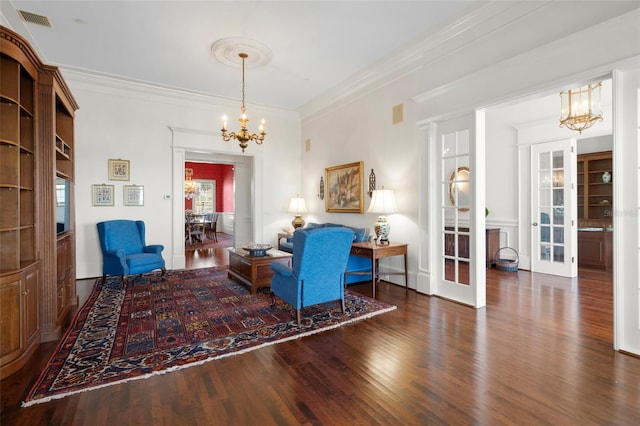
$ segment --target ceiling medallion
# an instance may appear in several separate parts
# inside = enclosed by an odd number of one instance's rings
[[[265,45],[257,40],[241,37],[230,37],[217,40],[211,45],[211,54],[221,63],[225,65],[237,68],[243,63],[239,55],[244,52],[247,56],[244,62],[245,68],[256,68],[264,66],[271,62],[273,55],[270,49]]]

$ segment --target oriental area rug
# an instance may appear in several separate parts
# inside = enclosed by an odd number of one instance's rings
[[[118,278],[110,278],[103,284],[99,278],[86,303],[78,312],[45,368],[23,402],[23,407],[86,391],[181,369],[327,330],[393,310],[395,307],[345,289],[345,313],[341,312],[339,301],[303,308],[301,326],[297,325],[293,308],[277,298],[274,307],[268,288],[252,296],[246,286],[228,280],[226,266],[192,270],[170,271],[165,280],[161,280],[159,273],[139,277],[123,288]]]

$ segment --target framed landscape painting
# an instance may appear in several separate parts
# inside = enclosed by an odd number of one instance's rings
[[[325,195],[325,207],[327,212],[358,213],[363,213],[364,209],[363,194],[363,161],[331,167],[325,169],[326,194]]]

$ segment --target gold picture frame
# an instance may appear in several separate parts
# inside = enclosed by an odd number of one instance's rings
[[[363,162],[360,161],[331,167],[325,169],[325,182],[326,186],[325,197],[325,208],[326,212],[346,213],[364,213],[363,186]]]
[[[114,206],[114,185],[94,184],[92,187],[92,206]]]
[[[108,159],[108,180],[129,181],[130,179],[130,160],[114,159]]]
[[[138,185],[123,185],[123,206],[144,206],[144,186]]]

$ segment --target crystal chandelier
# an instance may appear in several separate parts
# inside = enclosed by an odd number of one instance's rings
[[[224,141],[228,141],[232,139],[237,139],[242,150],[243,153],[248,146],[247,142],[251,140],[255,141],[258,145],[261,145],[266,134],[264,130],[264,120],[263,118],[259,127],[260,133],[258,134],[252,134],[247,131],[246,125],[249,120],[246,115],[245,100],[245,60],[249,54],[240,52],[238,55],[242,61],[242,95],[241,116],[238,120],[241,128],[239,132],[227,132],[227,115],[223,116],[222,121],[222,136]]]
[[[196,182],[192,180],[193,172],[193,168],[185,168],[185,198],[192,199],[198,196],[200,189],[200,185]]]
[[[592,126],[597,121],[603,121],[601,98],[602,81],[598,83],[592,84],[576,89],[560,93],[561,101],[561,108],[560,127],[564,126],[572,130],[576,130],[580,133],[584,130]]]

